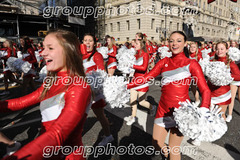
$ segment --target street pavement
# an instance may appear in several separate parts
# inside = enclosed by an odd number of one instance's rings
[[[137,160],[141,159],[148,160],[160,160],[162,159],[158,152],[152,155],[148,155],[146,147],[151,147],[153,122],[154,117],[149,115],[146,109],[139,107],[137,113],[138,121],[131,126],[127,126],[123,118],[131,114],[131,109],[129,105],[127,105],[123,108],[118,108],[112,109],[109,105],[105,108],[105,112],[111,124],[111,132],[115,140],[107,147],[116,147],[117,149],[108,154],[101,154],[100,152],[96,158],[96,152],[87,156],[89,160],[97,159],[102,160]],[[239,125],[240,117],[240,104],[236,99],[233,115],[233,120],[228,125],[228,131],[222,138],[212,143],[202,142],[201,147],[195,147],[189,143],[189,138],[185,137],[181,146],[183,160],[190,160],[194,159],[199,160],[240,160],[240,123]],[[0,113],[0,130],[11,139],[19,141],[24,145],[31,141],[39,135],[40,127],[40,120],[41,118],[39,110],[39,104],[23,110],[10,113]],[[90,110],[83,132],[83,144],[86,146],[92,146],[96,147],[101,140],[103,135],[103,132],[100,124],[91,110]],[[157,81],[156,85],[150,86],[150,89],[147,95],[147,100],[152,104],[157,105],[161,94],[161,89]],[[0,100],[2,100],[19,97],[22,95],[21,91],[22,91],[21,87],[14,87],[10,89],[11,94],[6,96],[0,96]],[[121,150],[124,146],[133,148],[138,153],[127,152],[125,153]],[[5,154],[6,145],[0,143],[0,158]],[[192,93],[190,91],[190,98],[194,100]],[[3,84],[0,81],[0,87]],[[0,93],[3,91],[0,89]]]

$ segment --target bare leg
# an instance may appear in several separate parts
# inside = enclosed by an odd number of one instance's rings
[[[180,146],[183,139],[183,136],[177,128],[171,128],[170,131],[169,141],[170,155],[170,160],[181,160]]]
[[[146,92],[138,92],[138,101],[140,105],[146,108],[151,109],[152,109],[152,108],[151,104],[147,101],[145,100],[146,94]]]
[[[104,113],[104,108],[92,108],[94,113],[95,113],[95,114],[101,125],[103,129],[104,134],[105,136],[109,136],[111,134],[110,131],[109,122]]]
[[[1,142],[8,145],[9,146],[14,144],[14,141],[13,141],[8,138],[1,132],[0,133],[0,142]]]
[[[153,131],[153,138],[152,143],[155,148],[155,150],[161,151],[162,154],[166,157],[168,157],[168,151],[166,143],[165,145],[165,140],[168,133],[168,130],[167,129],[156,124],[154,124]]]
[[[132,108],[132,116],[135,117],[136,117],[137,109],[137,102],[138,92],[136,90],[132,89],[130,91],[130,104]]]
[[[225,121],[226,119],[225,113],[228,105],[219,105],[220,108],[221,106],[221,112],[223,112],[222,116],[224,119]]]
[[[230,85],[231,89],[231,95],[232,95],[231,99],[231,103],[229,104],[228,115],[232,115],[233,110],[234,106],[234,102],[235,100],[236,94],[238,87],[234,85]]]

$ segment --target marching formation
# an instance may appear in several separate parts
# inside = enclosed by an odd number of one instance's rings
[[[126,124],[130,126],[137,122],[137,109],[138,105],[148,108],[149,116],[155,116],[153,127],[152,143],[155,149],[161,151],[166,159],[181,159],[180,146],[184,136],[192,138],[192,144],[197,146],[201,145],[201,141],[211,142],[221,138],[227,130],[227,122],[231,122],[235,96],[240,102],[240,51],[236,42],[189,42],[185,34],[180,31],[173,31],[168,39],[158,44],[147,39],[147,35],[140,32],[136,33],[135,39],[124,44],[115,44],[115,38],[107,35],[104,44],[99,43],[94,35],[86,32],[81,42],[74,33],[62,30],[49,31],[45,39],[36,46],[28,37],[21,37],[19,45],[14,44],[9,40],[4,41],[0,49],[1,66],[3,71],[2,75],[5,89],[0,96],[9,94],[9,84],[18,85],[23,88],[22,92],[23,96],[19,98],[0,101],[0,112],[9,112],[23,109],[40,102],[40,110],[42,118],[41,134],[35,140],[24,146],[9,139],[0,132],[0,141],[8,145],[5,159],[25,159],[42,159],[44,146],[82,146],[82,130],[89,110],[92,109],[100,123],[103,130],[104,136],[98,146],[105,146],[115,140],[110,131],[110,123],[104,113],[104,107],[108,104],[113,108],[124,108],[126,104],[130,104],[132,110],[131,115],[125,115]],[[145,100],[149,87],[156,77],[161,78],[161,96],[157,107]],[[75,149],[68,155],[57,154],[53,158],[57,159],[84,159],[82,151]],[[165,141],[169,131],[169,153],[162,149],[167,147]],[[190,89],[196,99],[191,102],[189,94]],[[43,84],[36,90],[36,84]],[[31,93],[27,94],[31,89]]]

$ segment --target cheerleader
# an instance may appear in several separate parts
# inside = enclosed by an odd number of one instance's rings
[[[27,93],[28,84],[33,89],[31,90],[35,90],[35,86],[34,84],[33,77],[35,77],[35,71],[33,70],[34,68],[34,64],[37,63],[37,59],[36,59],[34,51],[32,47],[31,48],[31,43],[29,37],[26,36],[20,39],[21,48],[20,49],[22,56],[23,61],[28,61],[31,65],[32,63],[32,68],[29,72],[24,74],[23,77],[23,93]]]
[[[136,39],[132,39],[131,43],[131,47],[134,48],[135,48],[136,43]]]
[[[1,95],[11,94],[10,93],[8,89],[9,86],[8,81],[9,79],[11,82],[15,82],[19,84],[22,84],[22,82],[21,82],[15,78],[12,72],[8,66],[7,67],[7,63],[6,63],[9,57],[13,57],[16,56],[16,51],[13,49],[12,42],[8,40],[7,40],[3,43],[3,47],[5,47],[0,49],[2,50],[0,50],[2,53],[3,57],[0,58],[3,59],[4,63],[4,71],[3,69],[4,77],[4,81],[5,91],[0,94]]]
[[[223,118],[226,119],[225,114],[227,107],[231,102],[231,96],[230,85],[222,86],[215,86],[209,82],[208,82],[211,92],[211,103],[217,105],[222,108],[221,112],[223,112]],[[223,62],[228,66],[230,67],[231,75],[234,79],[234,81],[240,81],[240,72],[237,65],[229,59],[227,52],[228,52],[228,44],[225,42],[220,42],[216,44],[216,54],[214,59],[212,60],[215,61],[219,61]]]
[[[211,52],[208,54],[210,57],[211,62],[214,58],[216,53],[216,44],[213,44],[212,47],[212,52]]]
[[[61,30],[54,31],[50,31],[45,38],[44,43],[44,49],[42,55],[46,62],[48,73],[48,78],[41,87],[32,93],[23,97],[4,101],[0,101],[0,111],[16,111],[31,106],[40,102],[40,109],[42,117],[42,127],[40,136],[35,139],[10,156],[4,159],[19,159],[38,160],[46,158],[55,159],[74,159],[83,160],[83,153],[80,147],[83,146],[82,141],[82,135],[83,125],[86,119],[89,108],[91,105],[91,91],[90,87],[85,80],[85,75],[81,57],[79,54],[79,41],[76,35],[72,32]],[[60,149],[58,153],[59,147],[64,147],[67,146],[73,148],[68,155],[64,154]],[[80,148],[76,148],[77,145]]]
[[[228,111],[228,115],[226,119],[226,122],[230,122],[232,119],[232,114],[234,106],[235,99],[237,90],[238,92],[238,99],[240,102],[240,81],[235,81],[230,84],[231,94],[232,95],[231,99],[231,103],[229,105]],[[236,47],[237,49],[237,43],[235,41],[231,41],[231,47]],[[239,64],[240,62],[239,60],[238,62],[234,62],[237,64]]]
[[[156,107],[152,105],[148,102],[145,100],[146,94],[149,89],[148,83],[146,83],[144,84],[131,89],[130,92],[130,104],[132,108],[132,112],[131,116],[127,117],[124,118],[125,121],[127,121],[126,125],[132,125],[136,120],[137,106],[138,102],[142,107],[149,108],[151,112],[151,114],[155,114],[153,113]],[[133,81],[137,80],[138,78],[143,76],[146,75],[148,67],[149,57],[148,53],[147,53],[145,41],[141,40],[137,40],[136,42],[135,49],[137,52],[135,56],[136,58],[136,64],[131,68],[135,69],[135,72],[133,77],[132,80]]]
[[[109,52],[108,50],[108,57],[109,55],[107,65],[108,70],[108,74],[111,76],[113,76],[115,71],[117,68],[117,59],[116,61],[117,48],[114,41],[115,41],[113,37],[109,37],[108,39],[107,37],[108,48]]]
[[[96,51],[96,40],[92,34],[85,34],[83,40],[83,44],[85,45],[81,45],[81,52],[83,56],[83,64],[86,73],[99,69],[105,71],[104,63],[102,55]],[[104,108],[106,105],[103,94],[99,94],[101,95],[95,95],[94,94],[95,98],[91,107],[97,118],[100,122],[101,125],[103,129],[104,134],[104,138],[103,139],[98,145],[103,146],[107,145],[107,143],[112,142],[114,139],[110,132],[109,122],[104,113]]]
[[[198,61],[203,58],[202,57],[201,53],[199,53],[198,47],[197,43],[193,42],[191,44],[190,42],[189,54],[190,52],[189,57],[191,59],[196,59],[194,60]],[[197,89],[196,83],[194,82],[195,83],[191,83],[191,88],[193,95],[194,93],[195,99],[195,103],[197,107],[200,103],[200,100],[199,93]]]
[[[186,83],[191,81],[191,75],[196,80],[199,89],[202,96],[201,110],[205,111],[209,111],[210,99],[210,91],[206,83],[202,70],[200,66],[196,60],[192,60],[186,57],[183,51],[186,44],[186,36],[183,32],[179,31],[174,31],[170,36],[169,43],[169,47],[173,55],[173,56],[169,58],[167,57],[159,61],[151,71],[141,79],[142,83],[139,84],[139,80],[135,82],[128,84],[128,88],[132,88],[143,83],[153,77],[157,77],[160,73],[163,77],[162,84],[162,92],[159,104],[154,122],[153,133],[153,144],[158,151],[168,146],[164,143],[169,130],[170,131],[169,142],[170,160],[176,160],[181,159],[180,154],[180,147],[183,136],[177,128],[176,123],[173,118],[173,113],[174,109],[179,107],[179,102],[182,101],[190,100],[189,95],[189,85],[190,84]],[[163,150],[164,156],[168,158],[168,153],[166,153],[166,150]],[[177,81],[177,83],[174,82]]]

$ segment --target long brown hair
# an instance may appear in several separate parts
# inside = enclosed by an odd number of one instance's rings
[[[140,48],[141,46],[140,53],[140,57],[141,55],[143,50],[146,54],[147,53],[146,42],[147,41],[142,40],[138,40],[136,41],[140,42]]]
[[[80,43],[76,35],[73,33],[69,31],[59,29],[55,30],[52,30],[48,32],[47,36],[51,34],[52,35],[54,35],[59,43],[63,48],[63,54],[65,55],[66,61],[66,66],[69,77],[78,76],[84,79],[85,78],[85,74],[83,66],[82,56],[80,53],[79,55],[80,51],[79,47]],[[56,79],[57,72],[48,72],[47,77],[45,80],[45,85],[48,86],[52,86]],[[45,87],[41,95],[40,99],[44,99],[49,89],[49,87]]]
[[[228,45],[227,42],[223,41],[220,42],[219,41],[216,45],[216,49],[219,44],[223,44],[226,48],[227,49],[228,49]],[[228,53],[226,53],[227,61],[225,64],[228,66],[230,66],[230,64],[232,61],[229,57]],[[213,61],[217,61],[219,58],[216,53],[215,56],[213,60]]]
[[[113,37],[107,37],[111,39],[111,45],[109,44],[108,43],[108,47],[110,50],[113,46],[114,44],[115,46],[115,41]]]

